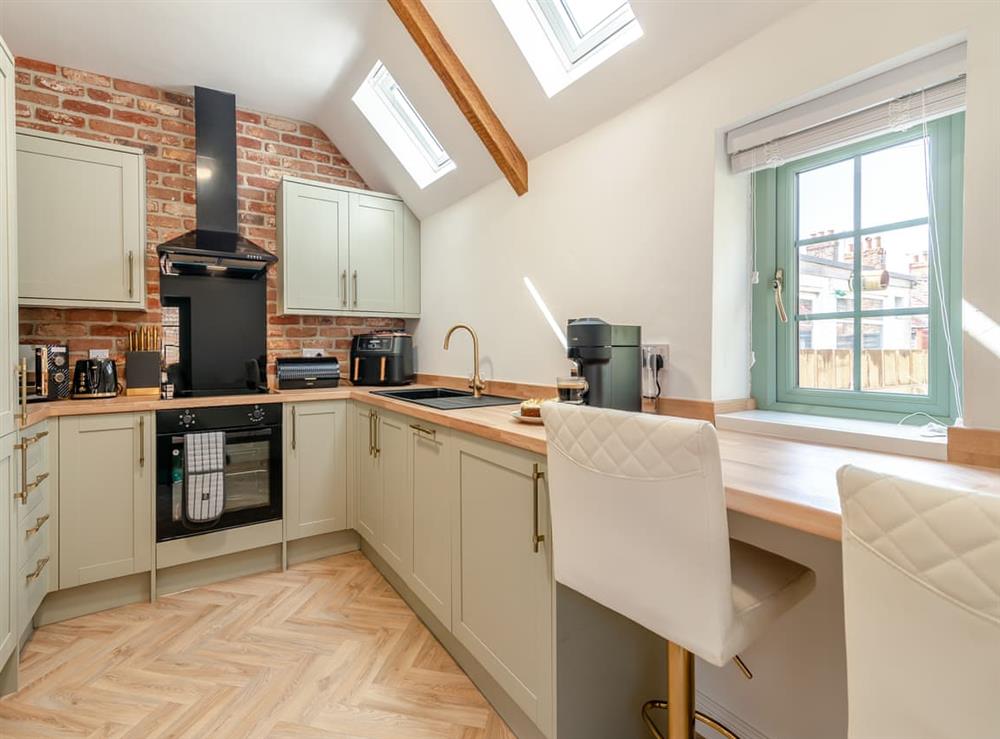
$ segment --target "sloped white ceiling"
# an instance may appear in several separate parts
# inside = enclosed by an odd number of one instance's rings
[[[378,0],[229,0],[225,1],[153,0],[126,2],[106,0],[1,0],[0,33],[15,53],[170,89],[189,90],[194,84],[234,92],[239,106],[314,122],[322,127],[373,188],[400,194],[421,218],[437,211],[501,176],[493,162],[387,4]],[[529,160],[589,129],[676,80],[804,3],[782,0],[632,1],[644,33],[644,37],[550,100],[546,97],[489,0],[426,0],[429,10]],[[379,57],[385,63],[457,164],[456,170],[420,191],[351,102],[354,91]]]

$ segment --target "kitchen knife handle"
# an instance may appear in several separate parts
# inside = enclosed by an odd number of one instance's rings
[[[358,274],[357,270],[353,270],[353,305],[356,306],[358,305]]]
[[[128,253],[128,274],[129,296],[130,298],[134,296],[134,251],[130,250]]]
[[[341,287],[342,305],[346,307],[348,302],[347,287],[347,271],[346,269],[342,271],[341,280]]]

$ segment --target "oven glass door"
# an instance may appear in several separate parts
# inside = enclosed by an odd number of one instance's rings
[[[158,437],[157,540],[161,541],[198,534],[203,532],[280,519],[282,514],[281,485],[281,438],[280,427],[224,429],[225,436],[223,513],[220,519],[206,524],[187,521],[184,515],[185,474],[184,469],[184,434],[171,434]]]

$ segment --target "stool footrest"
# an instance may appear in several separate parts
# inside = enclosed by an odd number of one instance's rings
[[[653,721],[650,714],[651,710],[669,710],[667,701],[657,700],[649,700],[642,706],[642,718],[650,734],[656,739],[675,739],[671,737],[667,737],[661,733]],[[694,711],[694,718],[728,739],[741,739],[735,733],[722,723],[710,716],[699,711]]]

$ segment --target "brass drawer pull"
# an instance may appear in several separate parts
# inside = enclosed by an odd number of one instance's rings
[[[296,451],[297,443],[296,425],[297,423],[297,411],[296,406],[293,405],[291,409],[291,449]]]
[[[41,431],[34,435],[25,439],[24,442],[26,445],[34,443],[48,436],[50,431]]]
[[[42,527],[50,518],[50,514],[46,514],[37,518],[35,526],[29,528],[25,530],[25,538],[29,538],[34,535],[37,534]]]
[[[145,461],[145,420],[144,416],[139,416],[139,457],[138,462],[140,467],[144,467]]]
[[[436,429],[429,429],[418,424],[410,424],[410,428],[416,431],[423,436],[433,440],[436,438]]]
[[[49,477],[50,473],[45,471],[37,476],[34,482],[30,483],[25,486],[25,494],[29,493],[36,489],[37,487]]]
[[[533,489],[533,549],[535,553],[539,552],[539,544],[545,541],[545,536],[539,532],[539,508],[538,504],[539,498],[539,483],[544,477],[544,472],[540,470],[538,464],[534,464],[532,473]]]
[[[38,578],[50,560],[50,556],[47,556],[37,561],[35,570],[26,576],[26,582],[30,583],[32,581]]]

